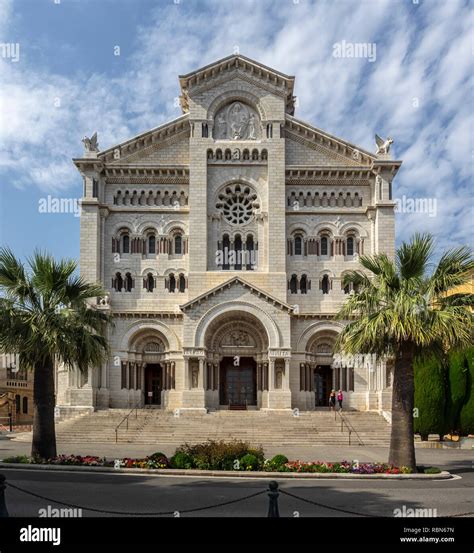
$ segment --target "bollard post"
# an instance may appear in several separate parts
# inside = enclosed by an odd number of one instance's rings
[[[5,487],[6,489],[5,480],[5,476],[2,474],[0,474],[0,518],[4,518],[9,517],[9,515],[6,504],[5,497]]]
[[[268,518],[280,518],[278,504],[278,498],[279,494],[278,487],[278,483],[275,481],[271,481],[269,484],[269,494],[268,492],[269,501]]]

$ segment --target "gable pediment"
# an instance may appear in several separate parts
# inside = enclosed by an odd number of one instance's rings
[[[189,312],[210,301],[214,296],[223,295],[232,287],[239,286],[248,291],[252,294],[260,298],[264,301],[276,307],[289,313],[293,312],[293,307],[257,287],[238,276],[232,278],[210,290],[196,297],[179,307],[184,312]]]
[[[295,78],[268,67],[256,61],[241,55],[231,55],[185,75],[178,76],[182,92],[180,99],[183,114],[189,112],[189,95],[197,95],[210,89],[218,87],[224,83],[237,78],[263,89],[272,94],[285,98],[287,113],[294,113],[294,82]]]
[[[164,152],[163,158],[166,159],[166,150],[171,151],[180,141],[185,143],[188,148],[188,141],[190,132],[190,128],[188,115],[183,115],[171,121],[143,133],[123,142],[117,144],[99,153],[97,158],[101,161],[111,165],[122,165],[127,163],[134,164],[141,163],[153,165],[160,164],[161,152]]]
[[[308,162],[304,163],[304,159],[311,158],[310,152],[313,152],[313,156],[315,161],[311,164],[319,166],[330,165],[350,166],[359,167],[370,167],[377,159],[376,155],[341,138],[334,136],[290,115],[286,115],[284,134],[286,139],[298,144],[301,150],[298,154],[298,149],[294,149],[294,161],[287,160],[288,165],[311,165]]]

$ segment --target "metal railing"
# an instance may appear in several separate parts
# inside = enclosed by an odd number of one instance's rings
[[[353,432],[356,436],[360,446],[364,446],[364,443],[360,437],[358,433],[351,423],[342,415],[341,410],[337,411],[335,408],[335,421],[337,420],[337,416],[341,417],[340,418],[341,424],[341,432],[345,431],[344,430],[345,426],[348,432],[349,444],[347,445],[351,445],[351,437]]]
[[[121,421],[115,428],[115,443],[118,443],[118,432],[120,427],[126,422],[126,430],[130,429],[129,428],[129,419],[133,412],[135,411],[135,417],[137,420],[138,416],[138,408],[140,407],[141,401],[140,399],[130,411]]]

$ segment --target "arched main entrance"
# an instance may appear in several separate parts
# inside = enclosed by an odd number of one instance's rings
[[[129,403],[150,406],[161,406],[166,405],[166,394],[175,387],[175,362],[170,359],[168,339],[158,330],[144,327],[130,337],[127,355],[127,361],[122,362],[122,388],[128,389],[129,395]]]
[[[252,314],[242,311],[234,310],[220,314],[209,326],[206,331],[205,342],[207,353],[207,362],[211,361],[215,368],[218,375],[218,381],[214,383],[216,391],[216,407],[232,409],[247,409],[260,407],[262,394],[268,389],[268,336],[263,324]]]

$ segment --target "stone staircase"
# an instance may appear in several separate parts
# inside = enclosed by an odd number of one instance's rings
[[[383,417],[374,412],[344,411],[345,428],[341,432],[341,418],[327,411],[300,412],[299,416],[294,416],[291,411],[216,411],[205,414],[201,414],[181,412],[179,416],[156,409],[140,409],[129,414],[128,427],[124,421],[118,431],[118,443],[126,444],[159,445],[179,445],[185,443],[197,443],[210,439],[221,440],[238,439],[266,447],[275,447],[289,445],[325,445],[344,446],[349,445],[349,433],[347,427],[352,428],[350,445],[383,446],[389,445],[390,427]],[[131,410],[109,409],[83,415],[77,418],[57,423],[56,428],[58,443],[115,443],[115,428]],[[24,441],[28,436],[19,436],[16,440]]]

